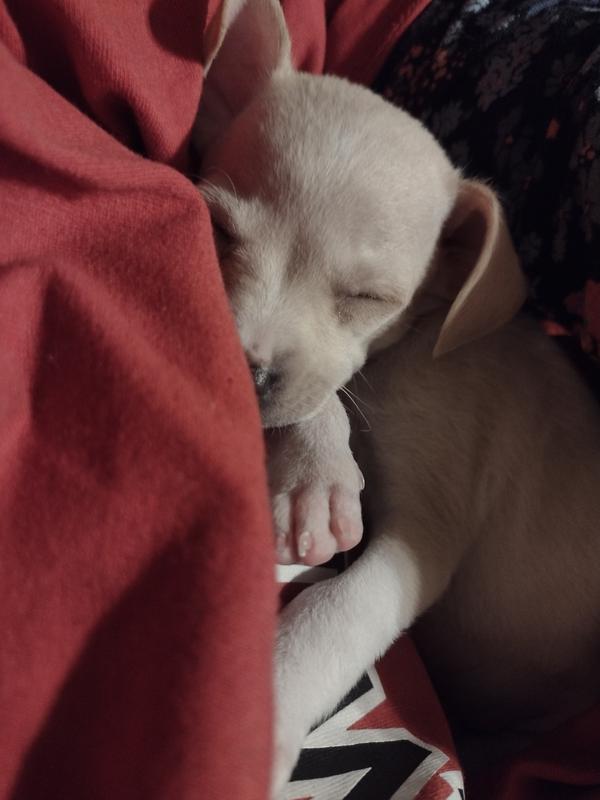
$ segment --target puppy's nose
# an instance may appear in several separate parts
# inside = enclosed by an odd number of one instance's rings
[[[250,363],[250,368],[258,397],[261,402],[267,401],[280,379],[280,374],[270,367]]]

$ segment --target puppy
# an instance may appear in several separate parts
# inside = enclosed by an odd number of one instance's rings
[[[282,613],[275,659],[277,713],[273,787],[275,797],[287,780],[309,729],[325,715],[402,632],[411,627],[450,715],[473,725],[514,728],[555,721],[594,701],[598,691],[600,599],[600,419],[594,399],[551,340],[517,312],[525,296],[524,284],[497,198],[485,184],[463,179],[430,134],[417,121],[365,89],[336,78],[308,76],[292,69],[288,34],[277,0],[225,1],[207,34],[205,51],[208,74],[194,138],[202,155],[202,190],[212,213],[224,279],[258,394],[269,446],[269,469],[280,560],[316,564],[357,543],[362,533],[360,494],[363,484],[353,451],[364,474],[371,539],[363,555],[341,576],[306,589]],[[350,448],[350,425],[337,392],[362,368],[365,381],[354,385],[368,417],[370,432],[356,432]]]

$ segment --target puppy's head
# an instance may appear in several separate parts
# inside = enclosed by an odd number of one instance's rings
[[[211,211],[223,274],[243,345],[254,376],[265,426],[287,425],[313,416],[364,362],[370,347],[401,330],[414,298],[427,275],[442,273],[447,253],[460,264],[461,288],[437,348],[441,353],[478,334],[481,324],[460,310],[475,305],[473,296],[494,257],[503,230],[498,204],[486,186],[463,181],[432,136],[417,121],[369,91],[337,78],[305,75],[292,69],[289,41],[278,2],[267,0],[225,2],[207,35],[205,62],[209,70],[195,134],[202,158],[202,190]],[[514,290],[496,317],[505,320],[521,297],[521,284],[514,278]],[[444,290],[436,293],[446,298],[448,279],[442,278]]]

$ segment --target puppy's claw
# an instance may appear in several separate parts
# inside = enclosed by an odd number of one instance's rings
[[[298,538],[297,545],[297,549],[299,558],[303,559],[305,558],[313,543],[313,539],[312,534],[308,531],[303,531]]]
[[[359,491],[361,492],[365,489],[365,485],[366,485],[364,476],[361,470],[357,468],[358,469],[359,481]]]

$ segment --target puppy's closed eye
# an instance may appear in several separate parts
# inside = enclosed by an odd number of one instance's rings
[[[363,290],[359,291],[347,290],[336,294],[336,305],[338,317],[342,324],[368,322],[383,315],[387,316],[394,305],[395,301],[374,291]]]
[[[362,306],[363,308],[369,306],[374,310],[376,306],[380,306],[382,311],[387,306],[396,305],[399,301],[398,297],[386,294],[379,289],[364,289],[360,290],[343,290],[336,292],[336,299],[339,304],[345,304],[349,306],[353,306],[357,309]]]
[[[368,292],[355,292],[357,293],[349,292],[345,297],[345,299],[349,300],[377,302],[387,302],[386,298],[381,297],[374,293]]]

